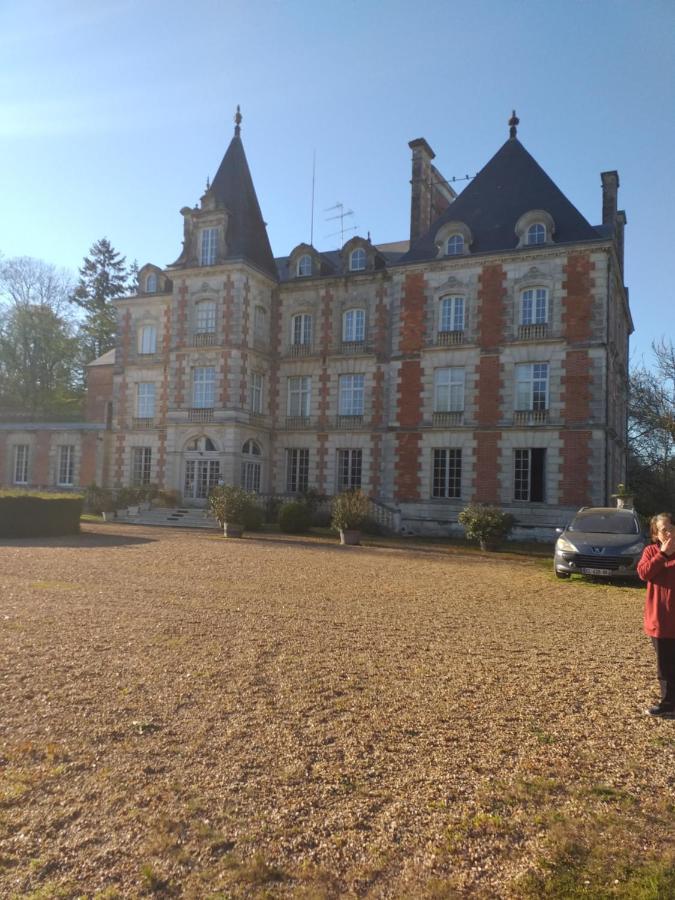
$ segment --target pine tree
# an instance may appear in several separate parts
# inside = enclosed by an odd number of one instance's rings
[[[71,300],[85,311],[85,316],[80,332],[86,355],[91,359],[95,358],[115,347],[116,311],[111,301],[115,298],[127,293],[129,274],[125,265],[126,259],[115,250],[107,238],[102,238],[93,244],[79,271],[80,278]]]

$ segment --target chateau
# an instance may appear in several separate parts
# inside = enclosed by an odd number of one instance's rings
[[[618,173],[602,172],[602,222],[592,226],[518,141],[515,113],[508,139],[458,196],[433,164],[434,152],[423,138],[412,141],[410,240],[381,246],[356,235],[338,251],[322,252],[302,242],[283,258],[274,259],[240,136],[241,117],[237,111],[235,132],[216,174],[197,205],[183,208],[183,247],[175,262],[163,268],[150,263],[141,268],[139,294],[119,299],[116,349],[90,364],[85,424],[0,423],[0,477],[5,485],[38,485],[73,489],[93,481],[111,486],[153,483],[179,492],[184,505],[204,505],[211,486],[222,480],[262,494],[293,495],[312,487],[327,495],[358,486],[395,514],[404,531],[447,534],[468,501],[496,503],[512,512],[522,528],[545,531],[565,522],[580,505],[604,505],[625,475],[628,341],[632,324],[623,278],[624,212],[617,209]]]

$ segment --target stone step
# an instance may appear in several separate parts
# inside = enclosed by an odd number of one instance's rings
[[[138,515],[132,516],[118,514],[115,521],[122,522],[126,524],[133,524],[162,527],[200,528],[204,529],[219,530],[218,524],[211,514],[206,510],[198,509],[174,508],[157,508],[149,510],[141,510]]]

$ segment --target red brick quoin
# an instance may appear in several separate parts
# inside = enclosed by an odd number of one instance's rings
[[[477,417],[479,425],[493,425],[501,419],[500,410],[501,392],[502,386],[500,360],[498,355],[484,355],[480,358],[478,370],[478,385],[477,389],[478,403]]]
[[[499,463],[500,453],[499,443],[501,436],[501,431],[486,432],[476,433],[476,464],[475,487],[473,501],[479,503],[500,504],[499,475],[500,467]]]
[[[562,318],[565,339],[573,342],[590,340],[591,336],[593,293],[594,281],[592,274],[595,268],[595,264],[586,253],[574,253],[569,256],[564,270],[567,279],[562,283],[565,294],[562,305]]]
[[[560,503],[566,506],[579,507],[588,503],[591,496],[589,462],[590,457],[591,431],[563,431],[559,433],[562,441],[562,459],[560,483]]]
[[[479,341],[481,348],[494,348],[502,344],[503,340],[504,301],[506,294],[504,267],[498,264],[485,266],[480,273],[478,291]]]
[[[397,501],[414,501],[420,499],[420,489],[419,464],[421,436],[417,431],[413,433],[401,433],[397,435],[397,445],[395,479],[395,493]]]
[[[425,327],[425,284],[424,273],[418,272],[406,274],[401,303],[401,322],[400,349],[402,353],[418,352],[424,347]]]
[[[566,424],[570,425],[587,423],[590,418],[591,372],[591,364],[587,350],[569,350],[566,354],[563,364],[562,387],[561,396]]]

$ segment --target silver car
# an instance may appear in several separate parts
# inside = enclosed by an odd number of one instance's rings
[[[559,536],[556,542],[554,556],[554,573],[559,578],[569,578],[573,573],[608,578],[637,578],[636,566],[647,543],[647,539],[636,514],[633,510],[601,507],[584,507],[579,510],[570,524],[563,529],[556,529]]]

